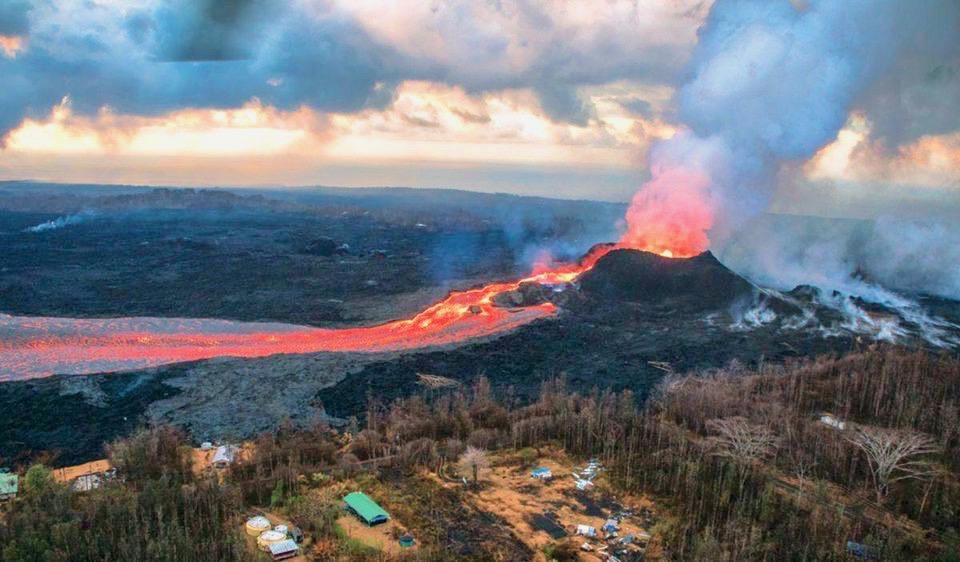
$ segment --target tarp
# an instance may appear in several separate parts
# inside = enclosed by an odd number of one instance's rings
[[[348,508],[369,525],[372,525],[385,522],[390,519],[388,513],[368,496],[360,492],[354,492],[344,497],[344,502],[347,504]]]
[[[595,528],[591,526],[581,524],[577,526],[576,534],[589,537],[594,537],[598,534]]]

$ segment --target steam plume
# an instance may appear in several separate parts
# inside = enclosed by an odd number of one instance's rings
[[[90,211],[83,211],[76,214],[62,216],[27,228],[24,232],[37,233],[59,229],[64,227],[81,223],[93,217],[94,213]]]
[[[622,243],[662,254],[671,249],[685,256],[712,248],[721,258],[732,235],[768,208],[784,165],[805,160],[834,138],[866,90],[920,42],[925,52],[935,51],[922,36],[925,29],[942,27],[955,19],[956,5],[935,2],[943,11],[890,0],[803,1],[717,0],[700,35],[686,81],[677,94],[679,116],[687,129],[654,147],[650,155],[652,179],[643,186],[632,202]],[[872,248],[860,248],[850,240],[838,243],[836,250],[825,254],[833,263],[817,263],[817,270],[832,270],[825,283],[847,278],[860,267],[875,269],[879,277],[894,277],[916,252],[929,252],[937,229],[911,229],[909,235],[892,240],[888,236],[872,239]],[[913,290],[956,289],[956,278],[944,280],[937,274],[943,265],[925,263],[925,269],[913,276]],[[896,249],[891,252],[876,251],[876,244],[891,243]],[[899,221],[895,229],[901,232],[910,225]],[[778,278],[776,268],[761,273]],[[893,226],[878,229],[882,234],[894,231]],[[796,242],[780,240],[782,247]]]

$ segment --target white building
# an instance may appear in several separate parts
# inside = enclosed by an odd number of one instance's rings
[[[222,469],[233,463],[236,455],[236,447],[227,445],[217,447],[212,463],[215,468]]]

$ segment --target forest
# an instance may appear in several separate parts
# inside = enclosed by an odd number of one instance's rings
[[[428,376],[419,395],[384,403],[370,397],[365,415],[341,429],[284,427],[256,438],[249,456],[218,475],[194,469],[186,436],[175,428],[155,426],[107,446],[107,454],[120,477],[105,487],[81,495],[54,481],[48,468],[36,464],[25,471],[21,497],[5,506],[0,524],[1,555],[7,561],[182,560],[259,560],[257,552],[246,549],[239,531],[243,518],[260,508],[282,513],[312,537],[307,556],[317,560],[393,560],[348,538],[336,522],[342,511],[335,492],[344,481],[362,485],[418,536],[422,546],[401,558],[415,560],[496,560],[533,558],[515,538],[461,500],[482,484],[488,456],[504,453],[533,464],[545,449],[557,448],[574,458],[598,457],[607,469],[608,486],[619,492],[654,497],[666,514],[652,533],[666,561],[960,560],[960,362],[955,357],[884,346],[838,357],[828,356],[750,369],[734,363],[718,370],[667,376],[643,405],[630,392],[568,391],[563,378],[544,380],[538,399],[525,404],[507,391],[496,394],[484,378],[467,388]],[[548,560],[575,560],[576,552],[561,541],[538,554]],[[462,476],[467,484],[459,490],[440,487],[424,475]]]

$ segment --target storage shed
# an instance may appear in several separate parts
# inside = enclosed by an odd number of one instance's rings
[[[354,492],[343,498],[349,511],[356,515],[362,521],[371,526],[388,521],[390,517],[386,511],[369,497],[361,492]]]

